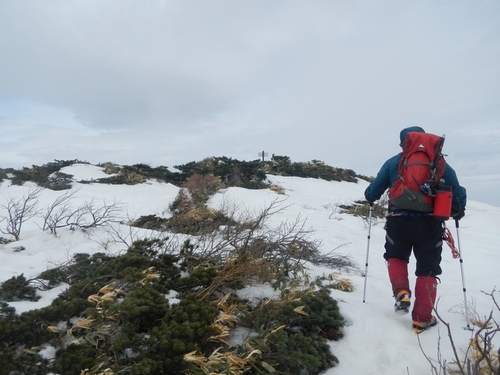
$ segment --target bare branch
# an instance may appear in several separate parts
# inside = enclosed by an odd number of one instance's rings
[[[0,228],[0,232],[4,234],[9,234],[13,236],[15,240],[19,240],[23,223],[39,214],[37,209],[38,203],[38,198],[43,188],[37,188],[35,189],[30,189],[26,195],[19,199],[11,198],[7,199],[6,203],[0,206],[1,207],[7,210],[7,215],[2,216],[2,222],[7,221],[5,229]]]
[[[42,230],[45,231],[49,230],[52,234],[57,235],[57,229],[59,228],[69,226],[65,221],[72,216],[74,212],[69,205],[69,203],[77,192],[79,190],[74,190],[76,191],[67,192],[61,195],[48,205],[46,210],[42,217],[44,221],[43,223]]]
[[[66,217],[66,226],[69,226],[73,231],[76,227],[84,230],[103,226],[107,226],[115,222],[119,222],[120,220],[118,213],[122,210],[123,206],[121,202],[114,201],[111,203],[107,203],[104,199],[101,206],[97,206],[94,198],[92,198],[90,202],[86,202],[80,207],[73,211],[68,215]]]

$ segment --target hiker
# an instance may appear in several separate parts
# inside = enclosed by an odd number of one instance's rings
[[[404,151],[403,143],[408,134],[426,132],[420,127],[414,126],[401,130],[400,135],[400,144],[403,148],[403,152],[388,159],[383,165],[375,178],[365,190],[365,198],[372,205],[389,188],[389,201],[385,227],[386,237],[384,257],[387,263],[389,277],[392,287],[393,295],[396,300],[394,308],[397,314],[407,314],[410,309],[412,293],[409,285],[408,272],[408,264],[412,249],[416,260],[416,280],[414,292],[415,303],[412,312],[413,328],[415,332],[419,333],[437,324],[437,319],[431,315],[436,298],[438,277],[442,272],[440,267],[442,246],[443,219],[433,216],[432,207],[424,210],[419,207],[403,208],[397,206],[399,191],[394,191],[394,185],[403,181],[400,161],[403,157]],[[451,215],[455,220],[459,220],[465,215],[466,197],[466,189],[459,185],[455,171],[441,158],[442,162],[440,181],[451,188]],[[432,202],[432,198],[426,196],[427,201]],[[418,134],[411,136],[426,137]],[[406,205],[398,203],[401,207]],[[410,135],[408,140],[405,145],[409,143]]]

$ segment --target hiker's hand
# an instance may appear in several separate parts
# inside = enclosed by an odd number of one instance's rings
[[[452,215],[453,219],[458,221],[459,220],[465,216],[465,208],[460,208],[458,211],[452,212]]]

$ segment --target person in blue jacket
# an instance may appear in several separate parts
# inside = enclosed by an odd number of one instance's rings
[[[388,271],[393,293],[396,300],[394,308],[397,314],[407,314],[410,310],[412,293],[409,285],[408,270],[408,265],[412,250],[416,260],[415,302],[412,310],[413,328],[417,334],[437,324],[436,318],[432,314],[437,292],[437,276],[443,273],[440,266],[442,246],[443,221],[433,217],[431,213],[406,210],[402,210],[390,202],[385,226],[386,234],[385,250],[384,257],[387,261]],[[372,204],[376,201],[391,187],[398,177],[398,165],[400,158],[399,154],[387,160],[382,166],[376,177],[365,190],[365,199]],[[447,162],[443,177],[445,184],[452,187],[452,217],[456,220],[460,220],[465,214],[466,198],[466,189],[460,185],[454,169]],[[414,126],[401,130],[400,135],[400,147],[408,132],[426,132],[420,127]]]

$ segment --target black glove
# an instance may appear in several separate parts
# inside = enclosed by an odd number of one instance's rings
[[[452,218],[458,221],[459,220],[465,216],[465,208],[461,208],[457,211],[452,212]]]

